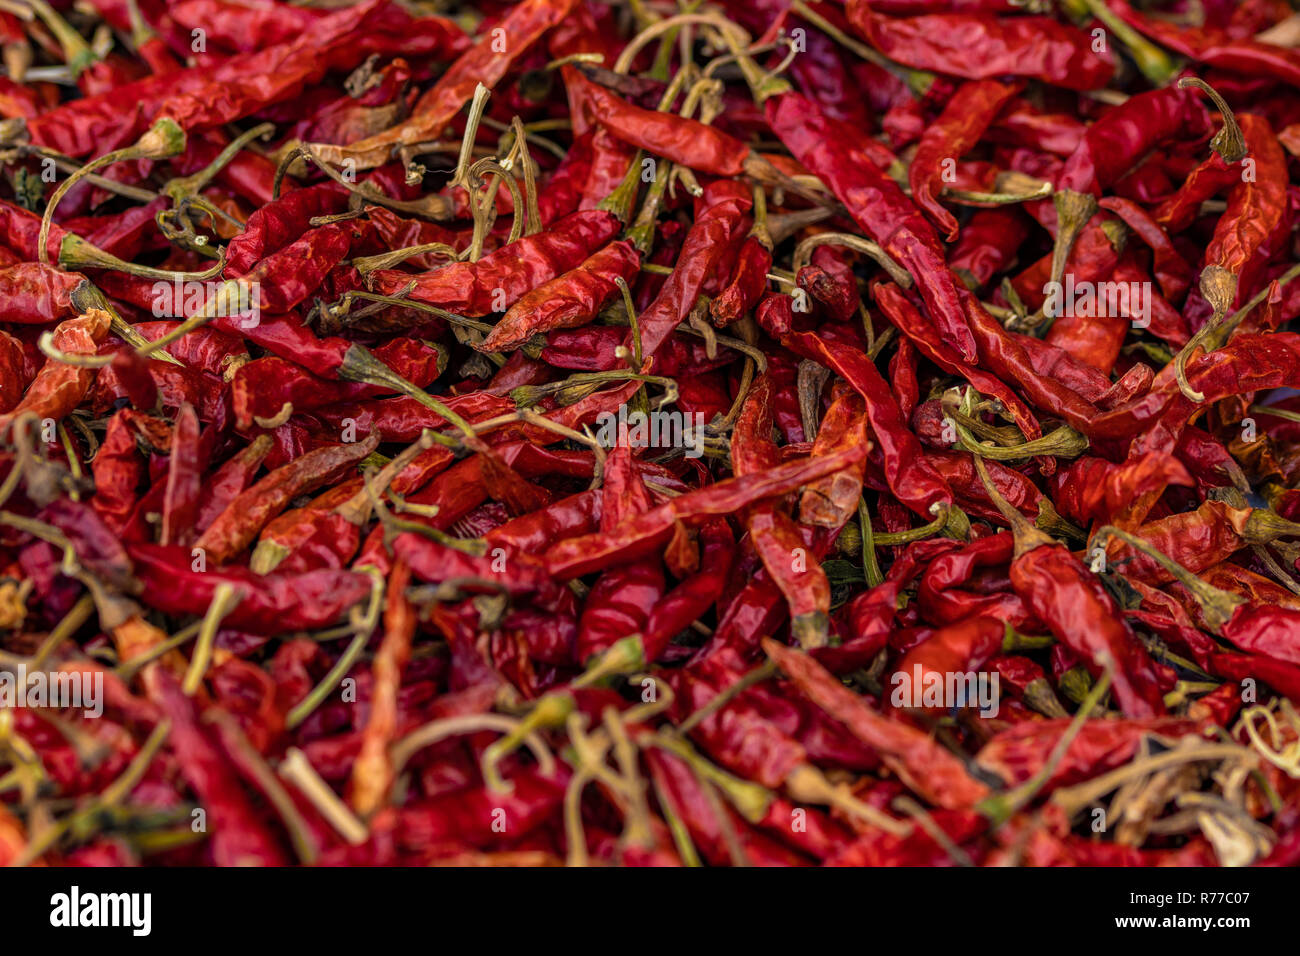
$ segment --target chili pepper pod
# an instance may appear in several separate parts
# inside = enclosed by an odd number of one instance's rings
[[[769,639],[763,642],[764,649],[803,693],[842,723],[864,743],[876,750],[886,764],[911,788],[939,806],[951,809],[968,808],[983,798],[988,789],[968,774],[959,762],[920,731],[877,714],[843,686],[809,656],[782,646]]]
[[[474,96],[477,85],[490,89],[507,73],[516,58],[524,55],[546,31],[560,23],[573,6],[572,0],[527,0],[514,7],[496,27],[504,45],[505,54],[481,43],[466,48],[440,78],[437,84],[419,98],[409,119],[378,134],[348,145],[312,144],[313,151],[324,161],[338,165],[349,162],[358,170],[385,164],[394,148],[434,140],[455,115]]]
[[[1256,607],[1229,593],[1209,585],[1137,536],[1110,526],[1098,530],[1097,537],[1103,541],[1110,537],[1118,538],[1156,562],[1190,592],[1202,607],[1202,617],[1208,629],[1243,649],[1289,665],[1300,665],[1300,647],[1297,642],[1300,612],[1282,607]]]
[[[1003,532],[978,540],[959,550],[936,557],[922,575],[917,594],[918,607],[925,619],[939,625],[951,625],[983,615],[1001,620],[1010,627],[1031,633],[1041,629],[1041,625],[1023,601],[1008,587],[999,587],[1000,567],[1012,558],[1012,540],[1010,535]],[[982,587],[975,587],[977,576]],[[973,585],[969,590],[962,585]]]
[[[546,231],[528,236],[475,262],[455,263],[428,275],[416,276],[392,270],[379,270],[368,274],[367,281],[373,289],[385,295],[402,294],[410,285],[409,297],[469,316],[482,316],[508,309],[525,294],[575,268],[613,236],[619,225],[614,214],[600,210],[571,213]]]
[[[577,537],[559,543],[547,551],[545,562],[550,573],[557,577],[571,577],[595,570],[612,558],[622,563],[630,562],[656,550],[668,541],[677,521],[699,523],[711,516],[729,514],[753,502],[788,493],[803,483],[840,469],[862,458],[863,449],[843,449],[820,458],[779,465],[760,474],[730,479],[702,490],[688,493],[624,522],[608,534]]]
[[[1108,666],[1115,667],[1114,684],[1117,701],[1126,715],[1144,719],[1164,713],[1163,697],[1149,656],[1119,617],[1113,601],[1093,575],[1063,547],[1027,523],[992,486],[981,459],[975,461],[992,498],[1011,525],[1016,540],[1015,553],[1011,565],[1011,584],[1030,608],[1058,639],[1088,661],[1095,673]]]
[[[235,566],[194,571],[195,560],[190,550],[134,542],[128,548],[135,576],[140,580],[146,604],[168,614],[204,614],[218,585],[228,583],[243,595],[238,606],[225,618],[226,625],[259,633],[274,633],[281,629],[311,630],[332,625],[371,590],[366,576],[349,571],[317,571],[299,575],[259,576]]]
[[[615,279],[630,280],[639,265],[639,255],[630,243],[619,240],[595,252],[575,268],[535,288],[515,302],[484,340],[475,346],[483,351],[498,352],[507,351],[522,345],[530,336],[561,328],[576,328],[589,322],[618,291]]]
[[[1005,626],[994,618],[976,616],[942,628],[905,653],[897,663],[890,682],[903,706],[914,706],[917,701],[926,702],[927,696],[938,698],[939,694],[927,694],[927,687],[932,691],[945,686],[950,674],[966,674],[978,671],[1002,646]],[[955,701],[957,705],[983,710],[987,703],[981,699]],[[910,695],[903,688],[910,688]]]
[[[953,164],[979,141],[984,131],[1001,109],[1017,91],[1016,87],[989,81],[964,84],[948,102],[936,123],[926,129],[908,172],[914,202],[918,203],[949,243],[956,237],[959,228],[955,219],[937,200],[933,193],[943,182],[943,163]]]
[[[962,358],[974,359],[975,346],[965,315],[955,295],[954,278],[944,263],[937,235],[892,180],[852,148],[861,135],[821,115],[814,103],[789,92],[770,97],[764,105],[767,119],[775,132],[803,164],[830,186],[858,225],[913,277],[930,310],[932,320]]]
[[[1199,721],[1166,717],[1145,720],[1127,719],[1085,722],[1064,752],[1064,757],[1052,770],[1042,792],[1088,779],[1098,773],[1124,764],[1136,753],[1144,738],[1150,736],[1174,740],[1199,733],[1205,725]],[[1069,723],[1069,718],[1061,717],[1050,720],[1033,722],[1016,725],[1000,733],[982,747],[976,758],[977,764],[1013,786],[1030,780],[1046,766],[1050,756],[1059,744]]]
[[[856,31],[890,60],[915,68],[979,79],[1003,75],[1014,75],[1038,78],[1052,84],[1078,90],[1096,89],[1106,84],[1114,69],[1114,59],[1108,54],[1098,54],[1075,33],[1052,19],[1032,16],[997,18],[985,13],[942,13],[895,19],[875,13],[876,4],[858,0],[851,0],[844,13]],[[955,59],[947,55],[949,37],[957,37],[967,56]]]
[[[211,560],[220,563],[242,552],[266,523],[288,504],[294,497],[319,487],[358,463],[377,447],[380,435],[374,433],[364,441],[321,449],[307,454],[282,467],[234,498],[222,513],[208,526],[195,543],[195,547],[205,552]]]
[[[20,413],[32,412],[42,419],[60,420],[72,412],[80,403],[96,376],[95,366],[70,364],[61,358],[50,357],[36,375],[20,402],[0,417],[0,429],[6,428]],[[61,322],[49,335],[50,346],[61,356],[91,356],[108,332],[111,320],[107,312],[92,310],[78,317]]]

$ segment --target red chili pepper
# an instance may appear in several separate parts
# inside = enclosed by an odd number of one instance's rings
[[[368,280],[376,291],[386,295],[395,295],[409,290],[410,298],[469,316],[481,316],[506,311],[527,293],[575,268],[613,236],[619,225],[614,214],[599,210],[570,214],[545,232],[528,236],[475,262],[457,262],[429,274],[414,275],[393,270],[380,270],[369,274]]]
[[[940,243],[933,230],[893,181],[854,149],[862,135],[821,114],[813,102],[790,92],[768,99],[764,109],[774,132],[799,160],[832,189],[859,226],[901,266],[913,275],[937,328],[964,361],[974,359],[975,344],[954,285],[954,279],[944,263]]]
[[[633,341],[630,333],[627,344],[631,350],[644,356],[643,371],[651,369],[657,352],[678,325],[690,315],[705,284],[714,274],[729,248],[739,241],[746,214],[752,206],[748,190],[731,180],[718,180],[706,186],[702,201],[702,207],[686,235],[672,272],[652,302],[639,317],[640,342]]]
[[[534,288],[516,301],[478,347],[481,351],[504,352],[522,345],[530,336],[561,328],[577,328],[591,321],[602,306],[618,292],[615,278],[630,280],[639,265],[639,255],[631,244],[625,241],[616,241],[597,251],[575,268]]]
[[[559,24],[574,6],[572,0],[525,0],[510,10],[509,14],[492,29],[497,32],[465,50],[432,88],[417,101],[411,118],[378,134],[347,146],[314,144],[314,152],[326,161],[339,165],[350,161],[356,169],[372,168],[388,161],[393,149],[437,139],[443,129],[470,99],[479,84],[492,88],[503,78],[516,58],[525,54],[547,30]]]
[[[208,568],[202,571],[193,570],[191,550],[140,543],[128,547],[135,575],[143,586],[142,597],[146,604],[166,614],[205,614],[220,583],[230,583],[243,598],[224,620],[224,626],[260,633],[278,633],[282,630],[311,630],[335,624],[346,611],[364,598],[371,588],[366,576],[349,571],[324,570],[298,575],[257,575],[240,567]]]
[[[792,681],[802,694],[846,726],[861,741],[876,750],[885,764],[914,790],[925,795],[928,800],[947,809],[970,808],[988,794],[987,788],[968,774],[957,760],[925,734],[908,725],[878,714],[837,680],[811,657],[767,639],[763,643],[764,650]]]
[[[34,413],[41,419],[61,420],[77,408],[95,378],[95,369],[65,363],[58,359],[50,358],[33,379],[20,402],[0,417],[0,430],[6,427],[19,415],[26,412]],[[93,355],[99,342],[108,334],[110,315],[100,310],[92,310],[79,317],[63,321],[53,330],[51,343],[59,352],[70,355]]]
[[[952,506],[953,500],[951,491],[926,460],[883,379],[873,364],[860,352],[818,337],[815,333],[793,332],[782,337],[782,344],[799,354],[824,364],[846,379],[865,400],[871,434],[884,459],[884,469],[890,488],[901,501],[927,521],[934,518],[939,509]]]
[[[958,234],[958,222],[938,201],[934,193],[945,180],[945,162],[955,170],[956,162],[978,143],[984,132],[1004,105],[1018,92],[1016,87],[992,81],[983,81],[964,84],[949,101],[936,122],[926,128],[908,171],[908,177],[913,199],[928,215],[947,241],[952,242]]]
[[[1197,721],[1175,718],[1121,719],[1085,722],[1066,749],[1062,760],[1054,767],[1042,793],[1087,779],[1128,762],[1137,751],[1146,736],[1161,737],[1173,740],[1198,733],[1203,725]],[[1024,782],[1048,766],[1048,759],[1060,742],[1069,724],[1069,718],[1061,717],[1056,719],[1018,724],[1000,732],[983,746],[976,758],[977,764],[1012,785]]]
[[[700,523],[712,516],[730,514],[755,502],[788,493],[806,482],[842,469],[862,459],[865,453],[862,448],[839,451],[822,457],[775,466],[759,474],[726,480],[704,489],[683,495],[623,523],[611,533],[572,538],[549,549],[544,561],[550,573],[557,577],[571,577],[587,573],[612,560],[627,564],[655,551],[667,542],[678,522]]]
[[[1235,185],[1229,193],[1227,209],[1216,225],[1214,235],[1206,249],[1201,279],[1202,292],[1220,314],[1231,308],[1236,299],[1240,275],[1273,232],[1286,209],[1286,192],[1289,178],[1285,156],[1266,121],[1249,114],[1243,114],[1240,122],[1254,165],[1254,173]]]
[[[907,66],[977,79],[1006,75],[1033,77],[1066,89],[1085,90],[1103,87],[1113,74],[1114,62],[1110,54],[1098,54],[1082,34],[1045,17],[1022,16],[999,18],[983,13],[947,13],[892,19],[878,14],[867,0],[850,0],[845,11],[852,26],[873,46],[890,59]],[[952,50],[962,50],[962,56],[952,56]]]
[[[1089,128],[1078,148],[1067,161],[1057,184],[1057,188],[1089,193],[1095,193],[1113,184],[1126,173],[1149,151],[1164,141],[1175,138],[1195,138],[1209,131],[1208,113],[1192,91],[1175,87],[1168,87],[1134,96],[1105,114]]]
[[[1109,666],[1114,669],[1112,679],[1118,704],[1125,715],[1145,719],[1164,713],[1163,697],[1149,655],[1119,616],[1114,602],[1093,574],[1059,544],[1031,526],[990,486],[989,493],[1012,526],[1016,549],[1010,568],[1010,583],[1037,618],[1043,622],[1057,638],[1086,661],[1096,675]]]
[[[374,450],[379,441],[379,434],[373,434],[365,441],[323,448],[306,454],[273,472],[234,498],[226,508],[204,531],[195,543],[195,547],[203,550],[211,561],[222,563],[242,552],[255,538],[264,525],[296,497],[328,483],[354,466]]]
[[[1300,85],[1300,59],[1293,50],[1249,39],[1233,38],[1220,31],[1183,26],[1142,15],[1123,0],[1107,0],[1109,6],[1127,23],[1161,45],[1198,62],[1253,76],[1266,76],[1293,86]]]
[[[830,587],[824,571],[816,560],[810,561],[791,516],[774,503],[765,502],[746,509],[743,519],[751,544],[756,550],[769,574],[789,602],[793,630],[801,646],[810,647],[823,646],[827,640]],[[733,466],[737,478],[761,473],[776,464],[778,449],[771,440],[772,420],[769,402],[770,380],[764,375],[751,388],[733,433],[731,450]]]
[[[171,443],[159,541],[163,545],[175,544],[185,545],[193,540],[206,455],[200,443],[198,418],[192,405],[183,404],[177,413]]]

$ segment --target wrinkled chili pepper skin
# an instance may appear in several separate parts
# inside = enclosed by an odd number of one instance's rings
[[[652,368],[656,353],[675,328],[690,314],[705,283],[710,279],[729,248],[739,241],[745,222],[745,216],[752,204],[747,190],[732,180],[719,180],[707,186],[703,198],[703,208],[687,233],[672,272],[653,301],[640,317],[641,351],[646,358],[643,368]],[[633,346],[629,332],[629,347]]]
[[[1218,30],[1182,27],[1142,15],[1124,0],[1114,0],[1108,4],[1129,24],[1161,45],[1199,62],[1257,76],[1268,76],[1293,86],[1300,85],[1300,58],[1290,49],[1249,39],[1235,39]]]
[[[717,176],[737,176],[744,170],[749,151],[745,144],[715,128],[694,120],[632,105],[573,70],[566,78],[588,111],[611,133],[628,144],[680,164]]]
[[[1031,16],[1003,18],[974,13],[947,13],[892,19],[878,15],[868,0],[850,0],[845,9],[850,23],[861,36],[889,58],[913,67],[981,79],[1010,74],[1037,78],[1074,90],[1095,89],[1105,84],[1114,70],[1112,57],[1095,53],[1077,32],[1068,30],[1052,19]]]
[[[378,270],[367,279],[376,292],[387,295],[402,293],[413,284],[409,294],[411,298],[470,316],[482,316],[504,311],[517,302],[527,293],[577,267],[615,234],[620,223],[612,213],[599,210],[571,213],[549,229],[490,254],[475,262],[453,263],[430,274],[414,275],[394,270]]]
[[[891,487],[906,505],[927,520],[934,518],[936,506],[952,504],[951,491],[926,460],[878,370],[865,356],[841,345],[829,342],[812,333],[792,333],[782,337],[782,342],[794,351],[819,361],[841,374],[864,398],[872,438],[884,456],[886,477]]]
[[[763,648],[791,679],[803,694],[849,728],[858,739],[877,750],[883,761],[903,779],[911,781],[939,805],[949,809],[968,808],[987,795],[987,787],[969,776],[957,761],[914,728],[881,716],[868,708],[810,657],[767,640]]]
[[[624,563],[635,560],[666,542],[678,522],[700,523],[715,515],[731,513],[751,503],[786,493],[803,483],[838,470],[862,459],[864,451],[860,448],[844,450],[816,459],[776,466],[762,474],[721,482],[703,491],[688,493],[621,524],[609,534],[571,538],[552,547],[544,560],[550,573],[557,577],[571,577],[595,570],[611,559]]]
[[[738,254],[736,267],[731,281],[717,298],[710,303],[710,313],[715,325],[721,328],[740,319],[756,305],[767,285],[767,276],[772,264],[772,253],[763,243],[751,236],[744,242]]]
[[[60,420],[68,416],[80,403],[96,377],[95,369],[66,364],[51,357],[43,366],[29,385],[21,401],[6,413],[0,416],[0,429],[6,426],[19,414],[31,412],[41,419]],[[108,333],[111,318],[103,311],[93,310],[85,315],[60,322],[53,332],[53,345],[61,352],[86,355],[94,354],[98,344]]]
[[[369,593],[370,585],[366,576],[349,571],[319,571],[301,575],[257,575],[238,567],[193,571],[190,550],[139,543],[128,548],[135,572],[142,584],[146,601],[158,610],[173,614],[204,614],[219,583],[228,582],[244,594],[240,603],[225,620],[227,626],[257,633],[276,633],[282,628],[309,630],[335,624],[345,612]]]
[[[975,344],[935,232],[892,180],[854,150],[854,142],[861,135],[821,114],[815,104],[793,93],[772,98],[765,104],[766,116],[774,131],[801,162],[830,186],[861,228],[914,277],[939,331],[964,359],[974,359]]]
[[[71,293],[86,280],[76,273],[62,272],[40,263],[30,262],[15,265],[0,271],[0,321],[27,324],[44,324],[62,319],[72,311]]]
[[[0,9],[0,164],[0,659],[105,684],[101,718],[72,707],[0,709],[0,862],[45,865],[1141,866],[1292,865],[1300,860],[1294,742],[1300,700],[1300,598],[1290,590],[1300,531],[1300,319],[1298,25],[1283,0],[1155,4],[989,0],[725,0],[681,17],[585,0],[513,0],[431,14],[388,0],[337,8],[257,0],[62,0],[28,19]],[[1087,833],[1094,803],[1121,817]],[[208,813],[206,829],[179,826],[190,807]]]
[[[1227,209],[1216,225],[1214,235],[1205,251],[1203,268],[1218,267],[1238,278],[1274,230],[1285,211],[1288,176],[1285,156],[1266,120],[1251,114],[1243,114],[1240,121],[1254,167],[1253,175],[1242,179],[1229,191]]]
[[[928,675],[938,675],[940,680],[946,680],[946,674],[978,671],[1001,647],[1005,628],[998,620],[986,617],[971,617],[964,621],[939,630],[904,654],[898,664],[895,675],[901,675],[917,687],[924,687]],[[964,701],[965,706],[975,706],[975,701]]]
[[[1139,94],[1104,116],[1091,126],[1074,154],[1068,159],[1057,183],[1058,188],[1084,192],[1099,192],[1102,187],[1111,185],[1133,166],[1150,149],[1162,141],[1177,136],[1192,137],[1209,130],[1208,114],[1193,91],[1171,87]]]
[[[953,163],[973,147],[1001,108],[1017,91],[1015,87],[991,81],[964,84],[947,104],[937,122],[926,129],[908,171],[913,201],[917,203],[949,243],[957,237],[958,222],[937,200],[935,193],[941,186],[944,174],[943,165],[946,160]]]
[[[1061,546],[1051,544],[1034,548],[1015,558],[1011,566],[1011,583],[1034,612],[1060,640],[1090,663],[1097,673],[1108,665],[1115,670],[1112,679],[1118,704],[1126,716],[1144,720],[1165,713],[1163,698],[1149,655],[1119,617],[1113,601],[1093,575]]]
[[[270,474],[233,499],[222,513],[212,522],[195,543],[195,547],[203,550],[213,561],[221,563],[238,554],[254,539],[263,526],[295,497],[319,487],[352,468],[378,445],[379,438],[377,434],[362,442],[325,448],[308,453]]]
[[[557,329],[578,327],[591,321],[602,306],[619,292],[615,279],[631,280],[639,264],[640,257],[633,246],[625,241],[616,241],[596,252],[573,269],[535,288],[516,301],[479,346],[484,351],[501,352],[516,348],[530,337]]]
[[[398,147],[435,140],[462,106],[472,98],[476,86],[481,83],[491,89],[506,73],[515,59],[527,52],[548,29],[558,24],[573,7],[571,0],[526,0],[514,7],[497,27],[496,42],[478,42],[462,52],[436,84],[419,98],[410,118],[382,132],[346,146],[315,144],[315,151],[329,162],[340,164],[350,161],[360,170],[382,165]]]
[[[1063,761],[1054,768],[1046,786],[1049,791],[1093,776],[1099,768],[1104,771],[1126,763],[1149,733],[1174,739],[1198,733],[1202,725],[1196,721],[1163,717],[1154,719],[1128,719],[1088,722],[1069,745]],[[1053,749],[1060,740],[1069,722],[1068,717],[1017,725],[1001,732],[984,745],[976,759],[978,765],[990,771],[1010,785],[1024,782],[1044,768]]]

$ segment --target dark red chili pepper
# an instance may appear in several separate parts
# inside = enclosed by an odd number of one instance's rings
[[[1068,89],[1085,90],[1103,87],[1113,74],[1114,60],[1108,53],[1099,55],[1082,34],[1046,17],[1027,16],[997,18],[985,13],[943,13],[895,19],[879,15],[866,0],[850,0],[845,9],[850,23],[873,46],[890,59],[907,66],[976,79],[1008,75],[1031,77]],[[962,56],[954,56],[952,50],[961,50]]]
[[[183,404],[177,413],[171,441],[159,543],[185,545],[193,541],[198,508],[205,454],[200,442],[198,417],[192,405]]]
[[[409,291],[410,298],[469,316],[481,316],[506,311],[527,293],[577,267],[616,233],[619,223],[613,214],[599,209],[567,215],[548,230],[526,237],[475,262],[456,262],[428,274],[414,275],[393,270],[378,270],[367,277],[372,288],[386,296]]]
[[[195,547],[203,550],[213,562],[222,563],[242,552],[256,537],[261,528],[294,498],[321,486],[346,472],[373,451],[379,442],[380,435],[373,434],[364,441],[323,448],[306,454],[273,472],[234,498],[225,509],[204,531],[195,543]]]
[[[764,109],[774,132],[805,166],[830,186],[858,225],[914,278],[939,332],[965,361],[975,357],[974,340],[955,287],[954,278],[945,265],[938,236],[892,180],[853,148],[863,135],[823,115],[812,102],[791,92],[768,98]]]
[[[955,171],[956,162],[978,142],[985,130],[1002,108],[1017,91],[1016,87],[992,81],[981,81],[964,84],[949,101],[935,123],[926,127],[907,173],[913,200],[925,211],[947,241],[952,242],[958,234],[957,220],[939,203],[935,194],[945,180],[945,162]]]
[[[1113,600],[1090,571],[1057,542],[1031,526],[990,486],[990,496],[1004,513],[1015,535],[1015,552],[1010,569],[1011,584],[1033,612],[1061,642],[1081,656],[1097,674],[1110,666],[1117,701],[1125,715],[1146,719],[1164,713],[1163,697],[1149,655],[1119,616]]]

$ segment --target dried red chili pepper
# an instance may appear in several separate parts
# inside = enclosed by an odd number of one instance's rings
[[[805,166],[829,185],[857,223],[883,250],[914,277],[936,327],[964,361],[975,357],[975,342],[955,288],[954,278],[944,263],[940,243],[934,231],[891,179],[854,149],[862,135],[821,114],[814,103],[788,91],[768,98],[763,107],[774,132]]]
[[[1113,680],[1118,703],[1125,714],[1137,718],[1148,718],[1164,713],[1163,697],[1148,654],[1117,614],[1116,605],[1092,573],[1052,538],[1030,526],[1000,495],[987,479],[982,460],[976,460],[992,499],[1010,523],[1015,537],[1015,553],[1011,565],[1011,584],[1033,612],[1060,640],[1087,660],[1096,674],[1108,666],[1115,669]]]
[[[935,193],[945,181],[946,166],[954,170],[957,161],[973,147],[1004,105],[1018,92],[1016,87],[992,81],[983,81],[964,84],[948,102],[936,122],[926,128],[907,172],[913,200],[925,211],[947,241],[952,242],[958,233],[958,222],[938,201]]]

